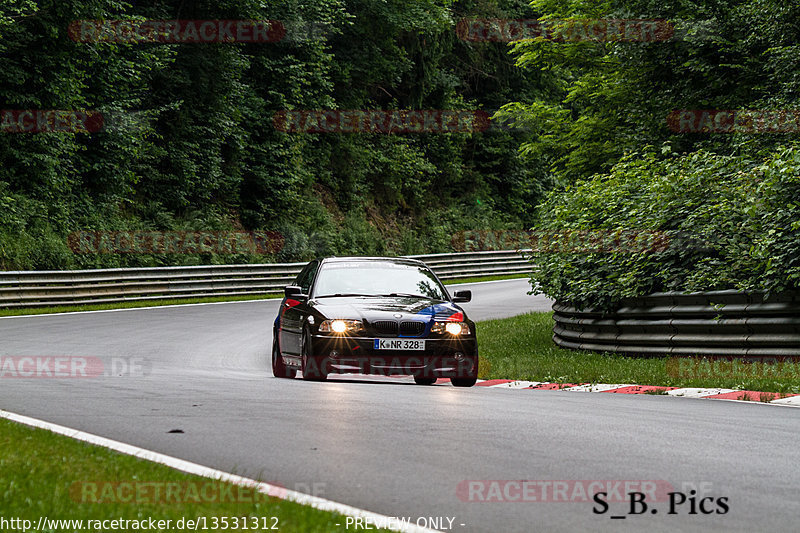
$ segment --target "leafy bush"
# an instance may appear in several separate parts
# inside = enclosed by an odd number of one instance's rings
[[[651,151],[642,155],[628,155],[609,172],[552,192],[538,211],[537,230],[566,239],[577,232],[596,231],[599,235],[640,233],[645,237],[656,231],[667,236],[661,247],[631,246],[622,244],[602,252],[593,247],[571,250],[564,246],[545,246],[532,255],[533,270],[532,279],[539,284],[537,291],[578,306],[611,309],[622,299],[660,291],[695,291],[733,289],[748,291],[781,292],[800,289],[800,144],[781,148],[760,162],[701,151],[683,155],[671,154],[668,145],[664,147],[665,158],[658,157]]]

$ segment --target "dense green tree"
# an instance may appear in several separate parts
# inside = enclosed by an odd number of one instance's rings
[[[0,134],[0,267],[5,268],[61,268],[190,262],[263,261],[267,256],[210,256],[75,255],[67,248],[67,235],[74,230],[276,229],[287,235],[286,247],[277,258],[290,261],[322,253],[376,253],[444,251],[450,248],[450,235],[460,228],[527,224],[549,177],[524,165],[517,150],[524,134],[504,132],[441,134],[301,134],[278,131],[273,124],[274,113],[287,109],[495,109],[514,95],[534,94],[539,78],[516,69],[504,43],[465,43],[454,32],[455,21],[466,15],[520,16],[531,11],[523,2],[480,3],[437,0],[374,2],[347,0],[257,2],[253,0],[198,1],[25,0],[0,5],[0,108],[12,110],[99,110],[107,127],[95,133]],[[80,20],[202,19],[266,19],[280,21],[288,32],[279,42],[195,44],[76,42],[69,35],[70,23]]]
[[[535,133],[520,149],[531,166],[546,167],[558,185],[538,209],[537,234],[557,239],[533,255],[534,279],[548,296],[582,305],[612,308],[623,298],[665,290],[733,289],[778,292],[800,289],[798,238],[800,210],[796,140],[800,124],[794,121],[784,133],[673,131],[666,118],[675,110],[789,110],[798,113],[800,6],[778,0],[748,0],[740,2],[619,0],[534,0],[531,5],[545,22],[565,29],[598,19],[666,19],[675,27],[672,38],[648,42],[534,39],[516,42],[513,52],[520,67],[543,73],[556,89],[505,105],[502,114]],[[667,249],[627,246],[626,235],[649,236],[651,231],[669,237]],[[614,241],[614,235],[621,235],[623,243],[597,250],[590,237]]]

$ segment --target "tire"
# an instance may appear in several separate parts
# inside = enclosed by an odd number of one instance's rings
[[[477,381],[477,377],[471,377],[469,378],[451,378],[451,382],[453,386],[458,387],[471,387],[475,385]]]
[[[277,340],[273,339],[272,358],[272,369],[274,377],[291,379],[296,377],[296,370],[287,368],[280,354]]]
[[[456,387],[471,387],[475,385],[477,381],[478,372],[478,368],[479,362],[476,355],[471,361],[471,366],[469,372],[464,372],[464,377],[457,377],[451,378],[451,383]]]
[[[311,334],[306,326],[303,333],[301,343],[301,369],[303,380],[310,381],[325,381],[327,378],[327,372],[322,362],[315,359],[312,350],[312,346],[310,340]]]
[[[437,380],[437,378],[433,377],[434,378],[418,376],[414,376],[414,380],[417,385],[433,385]]]

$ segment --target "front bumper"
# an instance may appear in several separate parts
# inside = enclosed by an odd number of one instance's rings
[[[324,335],[312,335],[313,353],[318,364],[323,365],[328,373],[355,373],[389,375],[411,375],[425,377],[476,378],[478,367],[476,338],[425,338],[425,350],[379,350],[374,348],[374,337],[355,337]]]

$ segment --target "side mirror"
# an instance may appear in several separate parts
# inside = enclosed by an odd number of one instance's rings
[[[303,295],[302,290],[302,288],[298,286],[286,286],[284,290],[284,293],[286,297],[296,297],[301,296]]]
[[[464,290],[462,291],[457,291],[454,293],[453,302],[456,303],[463,303],[470,302],[472,297],[471,290]]]

